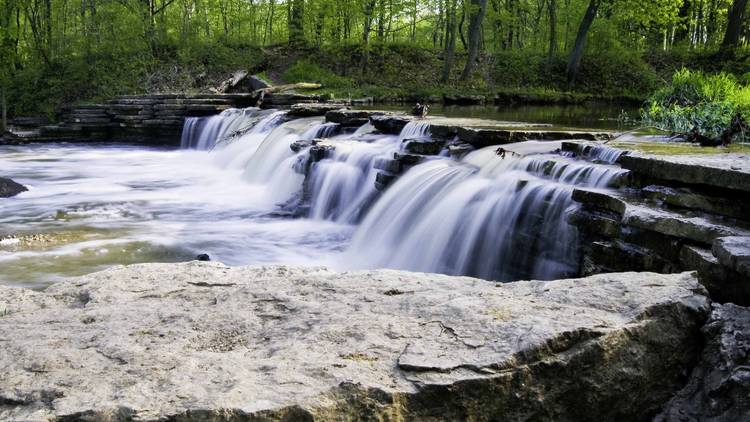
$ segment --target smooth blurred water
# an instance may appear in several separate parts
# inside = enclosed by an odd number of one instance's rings
[[[0,172],[29,187],[29,191],[0,202],[0,284],[40,288],[70,276],[82,275],[118,264],[185,261],[203,253],[229,265],[269,264],[324,265],[338,269],[393,268],[474,276],[497,280],[528,278],[547,279],[576,274],[577,266],[577,235],[564,216],[575,206],[570,197],[574,185],[601,188],[623,171],[616,166],[595,164],[552,153],[554,142],[528,142],[507,147],[515,152],[501,158],[491,148],[475,151],[459,161],[443,156],[433,156],[405,173],[383,193],[374,188],[378,164],[393,158],[406,140],[431,137],[427,122],[409,123],[400,135],[377,134],[369,124],[348,133],[318,117],[287,121],[281,112],[233,109],[211,118],[187,121],[181,150],[84,144],[0,146]],[[334,149],[319,161],[310,159],[313,141]],[[599,162],[615,162],[617,151],[602,149],[593,157]],[[289,146],[294,143],[308,144],[295,153]]]

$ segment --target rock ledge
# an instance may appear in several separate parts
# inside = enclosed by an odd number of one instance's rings
[[[116,268],[56,285],[43,292],[0,287],[0,420],[178,420],[182,421],[277,420],[486,420],[643,420],[653,416],[681,385],[686,370],[700,354],[700,328],[708,314],[708,303],[693,274],[663,275],[644,273],[609,274],[574,280],[498,284],[474,279],[390,271],[337,273],[323,269],[302,269],[279,266],[230,268],[216,263],[193,262],[184,264],[150,264]]]

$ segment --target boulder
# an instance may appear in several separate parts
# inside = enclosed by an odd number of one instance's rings
[[[370,123],[380,132],[388,134],[399,134],[408,123],[415,119],[414,117],[400,114],[378,114],[370,116]]]
[[[709,311],[708,301],[693,275],[613,274],[551,282],[494,283],[476,279],[383,270],[340,274],[320,268],[256,267],[227,267],[218,263],[196,261],[182,264],[147,264],[116,268],[58,284],[42,292],[0,286],[0,366],[4,371],[0,390],[0,420],[175,420],[186,421],[295,420],[519,420],[563,421],[646,420],[655,415],[683,383],[684,373],[700,354],[700,329]]]
[[[663,411],[655,420],[659,422],[676,421],[750,421],[750,309],[731,304],[715,305],[708,322],[703,330],[706,343],[701,359],[697,367],[693,370],[688,383],[669,403]]]
[[[28,191],[26,187],[8,178],[0,177],[0,198],[7,198],[15,196],[23,192]]]

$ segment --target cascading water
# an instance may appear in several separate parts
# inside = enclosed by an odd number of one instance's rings
[[[398,150],[399,140],[393,136],[371,136],[353,140],[332,141],[335,146],[333,156],[316,163],[312,166],[310,183],[311,199],[310,217],[316,219],[326,219],[349,224],[353,224],[359,221],[363,213],[377,196],[378,192],[375,188],[376,169],[374,165],[376,160],[390,157]]]
[[[595,164],[576,163],[559,156],[547,155],[499,158],[491,148],[487,148],[468,155],[461,163],[438,160],[419,165],[402,177],[375,205],[356,232],[346,259],[358,267],[383,267],[472,276],[503,281],[525,278],[550,279],[575,274],[577,269],[577,233],[565,220],[566,211],[572,206],[571,194],[573,185],[597,187],[606,186],[621,170],[613,168],[597,169]]]
[[[430,137],[430,127],[429,120],[412,120],[406,124],[399,134],[399,140],[401,141],[409,139],[424,139]]]
[[[267,131],[275,123],[274,119],[263,119],[273,110],[261,110],[257,108],[248,108],[244,109],[228,109],[218,115],[207,117],[190,117],[186,118],[181,137],[181,148],[186,149],[209,150],[232,134],[253,129],[259,132]]]
[[[398,173],[402,162],[394,161],[394,153],[402,153],[406,141],[431,142],[429,120],[415,120],[406,125],[399,135],[382,135],[368,123],[349,135],[337,125],[314,118],[287,121],[286,112],[246,109],[227,111],[216,117],[187,119],[183,133],[183,151],[134,150],[88,152],[84,147],[61,147],[44,152],[60,163],[71,163],[72,180],[54,178],[56,167],[35,158],[38,151],[22,149],[0,157],[0,162],[32,189],[19,201],[6,202],[10,213],[0,221],[10,233],[23,232],[28,225],[64,239],[83,239],[56,249],[9,254],[2,250],[13,242],[0,243],[0,274],[18,281],[37,277],[25,270],[30,262],[52,256],[61,264],[49,268],[57,274],[77,274],[102,268],[105,264],[188,259],[199,251],[232,265],[276,263],[325,264],[341,268],[369,268],[382,267],[475,276],[498,280],[556,278],[577,273],[577,233],[566,221],[566,212],[575,206],[570,197],[574,186],[605,188],[623,171],[616,166],[599,164],[616,162],[618,151],[596,150],[588,157],[593,163],[549,153],[559,147],[547,142],[515,144],[506,158],[495,155],[492,148],[473,152],[460,161],[440,156],[423,157],[424,162],[405,173],[383,193],[374,188],[378,172]],[[280,218],[280,203],[309,206],[308,217],[316,220]],[[313,141],[320,138],[325,157],[313,156]],[[53,210],[54,219],[33,222],[45,210]],[[305,207],[285,215],[302,215]]]
[[[608,164],[615,164],[624,153],[624,151],[616,148],[609,147],[602,145],[597,145],[592,148],[589,154],[591,160]]]

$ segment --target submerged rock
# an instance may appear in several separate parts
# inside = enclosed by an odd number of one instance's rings
[[[322,269],[297,269],[284,267],[230,268],[217,263],[192,262],[181,264],[152,264],[121,267],[55,285],[44,292],[0,287],[0,367],[4,368],[0,391],[0,420],[36,420],[56,419],[221,421],[258,419],[317,420],[382,420],[396,418],[407,420],[644,420],[656,414],[681,384],[683,374],[700,353],[700,328],[708,313],[708,303],[693,275],[613,274],[574,280],[498,284],[475,279],[391,271],[337,273]]]
[[[28,191],[26,187],[8,178],[0,177],[0,198],[7,198],[15,196],[23,192]]]
[[[709,321],[704,328],[706,343],[701,360],[693,371],[688,385],[673,398],[656,421],[750,421],[750,309],[737,306],[732,303],[714,307]]]

